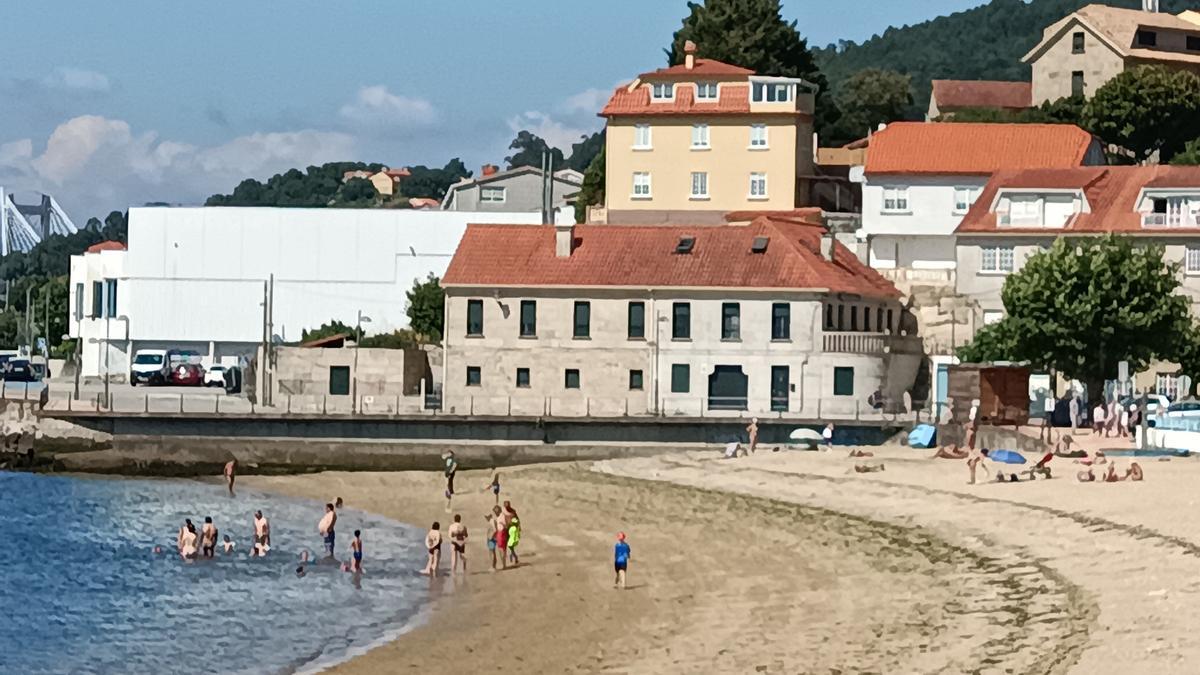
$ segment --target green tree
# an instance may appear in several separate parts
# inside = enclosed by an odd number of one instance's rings
[[[972,343],[959,349],[959,358],[971,362],[999,360],[1029,361],[1036,368],[1049,368],[1085,383],[1091,396],[1102,395],[1104,380],[1115,378],[1119,361],[1128,361],[1132,372],[1141,371],[1154,359],[1174,360],[1188,356],[1184,347],[1198,343],[1197,330],[1190,319],[1189,300],[1179,293],[1179,265],[1164,263],[1162,246],[1136,243],[1128,238],[1110,235],[1100,238],[1058,239],[1050,249],[1030,256],[1021,270],[1007,278],[1001,293],[1007,315],[1000,321],[983,328]]]
[[[1178,153],[1170,160],[1170,164],[1175,165],[1200,165],[1200,137],[1187,142],[1182,151]]]
[[[373,183],[365,178],[355,177],[347,181],[341,186],[336,194],[335,201],[336,205],[347,206],[356,206],[373,205],[379,197],[378,193]]]
[[[601,153],[605,146],[605,131],[603,129],[590,135],[582,135],[580,141],[573,144],[571,154],[566,160],[566,167],[583,173],[590,167],[595,157]]]
[[[1166,162],[1183,149],[1187,142],[1195,137],[1200,124],[1200,77],[1188,71],[1170,69],[1160,66],[1141,66],[1121,73],[1098,89],[1084,109],[1084,120],[1088,128],[1107,142],[1121,146],[1132,153],[1135,160],[1143,163],[1158,151],[1160,161]]]
[[[300,343],[323,339],[341,334],[353,337],[355,333],[355,327],[347,325],[337,320],[332,320],[315,329],[306,329],[302,330]]]
[[[441,168],[432,168],[420,165],[409,168],[410,176],[404,179],[400,185],[400,191],[404,197],[415,198],[431,198],[441,200],[445,195],[449,187],[463,178],[471,176],[464,163],[458,158],[454,158]]]
[[[440,279],[431,273],[425,281],[414,280],[413,288],[406,292],[407,301],[406,312],[409,319],[410,327],[417,333],[428,337],[434,341],[439,341],[442,337],[444,317],[444,292],[440,285]]]
[[[544,139],[526,130],[521,130],[509,145],[509,149],[517,151],[512,155],[504,159],[510,169],[526,166],[541,168],[545,152],[549,153],[553,161],[553,166],[555,171],[565,167],[564,155],[560,149],[549,146]]]
[[[907,110],[913,103],[912,87],[909,76],[888,70],[870,68],[859,71],[837,87],[833,98],[842,114],[837,123],[838,137],[858,138],[865,137],[880,124],[903,119]]]
[[[1082,95],[1060,98],[1053,102],[1045,102],[1039,106],[1018,110],[1005,110],[993,108],[972,108],[960,110],[949,116],[940,117],[935,121],[1002,123],[1073,124],[1083,126],[1083,110],[1087,101]]]
[[[606,151],[603,146],[599,153],[588,167],[585,173],[582,185],[575,204],[575,216],[576,222],[581,223],[587,222],[587,211],[589,206],[603,204],[605,195],[606,167]]]
[[[795,22],[788,22],[782,17],[780,0],[706,0],[702,2],[688,1],[690,13],[684,18],[682,27],[676,32],[666,54],[670,66],[684,63],[684,44],[689,40],[697,45],[697,56],[717,60],[753,70],[758,74],[802,78],[818,87],[816,123],[819,130],[831,126],[838,116],[836,107],[826,94],[828,85]]]
[[[422,335],[411,329],[402,329],[393,332],[373,335],[364,337],[360,345],[365,348],[400,349],[410,348],[429,343],[428,337]]]

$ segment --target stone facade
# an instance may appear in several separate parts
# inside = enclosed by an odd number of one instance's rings
[[[306,410],[340,410],[353,407],[352,400],[356,394],[361,409],[376,412],[399,412],[420,410],[423,405],[422,394],[431,386],[432,378],[425,352],[421,349],[388,349],[364,348],[356,350],[352,348],[326,348],[280,347],[274,350],[275,362],[272,374],[276,406],[287,406],[296,413]]]

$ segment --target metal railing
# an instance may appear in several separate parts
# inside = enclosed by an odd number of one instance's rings
[[[1195,214],[1180,212],[1172,213],[1148,213],[1142,215],[1142,227],[1163,227],[1167,228],[1176,227],[1196,227],[1200,222],[1200,218]]]

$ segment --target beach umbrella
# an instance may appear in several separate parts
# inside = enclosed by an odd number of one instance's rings
[[[1003,449],[991,450],[987,456],[991,460],[1001,463],[1012,464],[1026,464],[1026,458],[1015,451]]]
[[[820,433],[815,430],[807,428],[796,428],[789,433],[789,444],[800,445],[802,446],[815,447],[821,443],[823,439]]]

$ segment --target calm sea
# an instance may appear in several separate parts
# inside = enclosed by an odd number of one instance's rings
[[[244,491],[230,499],[222,486],[184,481],[83,479],[0,472],[0,673],[282,673],[313,670],[341,661],[399,633],[415,622],[429,594],[428,583],[414,573],[424,563],[421,533],[408,526],[350,509],[338,513],[337,556],[346,560],[353,530],[363,529],[365,573],[358,582],[332,565],[312,566],[302,579],[295,572],[302,549],[319,554],[322,545],[316,530],[323,504]],[[235,542],[235,553],[186,564],[174,553],[177,528],[188,517],[200,528],[206,515]],[[248,558],[254,509],[261,509],[272,523],[272,550],[266,558]],[[162,556],[151,553],[155,544],[163,547]]]

